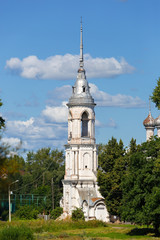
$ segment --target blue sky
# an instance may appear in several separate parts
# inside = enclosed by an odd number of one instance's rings
[[[80,33],[80,18],[83,17],[83,29],[85,68],[88,81],[91,87],[91,92],[97,104],[96,109],[96,135],[97,143],[107,143],[112,136],[122,140],[127,147],[132,137],[137,139],[137,143],[145,142],[145,130],[143,126],[143,120],[148,116],[148,100],[160,75],[160,30],[159,26],[160,20],[160,0],[154,0],[80,0],[13,0],[0,0],[0,31],[1,35],[0,42],[0,97],[4,105],[0,110],[2,115],[6,120],[6,130],[3,136],[3,141],[8,142],[12,145],[18,144],[21,139],[23,143],[22,147],[28,150],[36,150],[40,148],[49,146],[53,148],[57,147],[61,149],[67,141],[67,109],[65,104],[68,100],[77,75],[79,57]],[[157,117],[159,113],[152,102],[151,106],[153,118]]]

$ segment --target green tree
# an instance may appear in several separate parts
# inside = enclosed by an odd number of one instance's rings
[[[138,147],[136,143],[136,139],[134,139],[132,138],[129,145],[129,154],[135,153],[137,151]]]
[[[157,81],[157,85],[154,89],[151,97],[152,101],[155,103],[156,107],[160,110],[160,77]]]
[[[5,145],[1,143],[3,142],[0,142],[0,178],[2,179],[5,173],[4,164],[4,163],[6,159],[7,154],[8,152],[6,146],[3,146]],[[2,130],[4,129],[5,125],[5,121],[1,115],[0,118],[0,141],[1,141],[2,135]],[[0,107],[3,105],[1,99],[0,100]]]
[[[5,129],[5,121],[1,115],[0,118],[0,197],[4,196],[5,194],[8,198],[8,188],[11,183],[18,179],[19,179],[20,173],[20,169],[21,169],[24,162],[23,158],[18,156],[17,153],[17,149],[11,149],[11,146],[8,145],[3,143],[1,140],[2,138],[3,132]],[[0,213],[2,217],[6,215],[7,211],[7,208],[5,212],[5,207],[2,207],[0,203],[1,208],[0,209]],[[12,191],[16,185],[17,184],[15,184],[13,185],[12,186]],[[0,99],[0,108],[2,105],[2,103]]]
[[[1,176],[0,189],[0,193],[3,194],[7,194],[8,192],[8,188],[9,184],[13,182],[18,179],[19,181],[20,177],[20,172],[22,168],[22,164],[24,163],[24,159],[23,158],[18,156],[19,155],[15,155],[11,156],[9,155],[7,156],[6,154],[3,164],[1,167],[0,172]],[[13,186],[12,187],[13,190],[15,186],[19,186],[17,184]],[[6,153],[7,155],[7,152],[9,152],[8,150]]]
[[[28,194],[34,194],[47,197],[46,198],[46,203],[41,203],[41,208],[46,210],[45,211],[46,213],[51,211],[54,204],[54,208],[59,206],[60,198],[61,200],[63,190],[62,181],[64,174],[64,155],[63,151],[58,151],[57,149],[53,150],[50,149],[52,148],[44,148],[40,149],[36,152],[28,152],[24,168],[24,172],[19,185],[19,190],[15,192],[19,194],[21,193]]]
[[[98,183],[100,187],[100,191],[105,200],[107,208],[110,214],[117,215],[118,215],[118,211],[119,207],[121,204],[122,195],[121,186],[121,182],[126,166],[126,159],[124,155],[125,153],[124,145],[121,139],[118,143],[116,139],[112,137],[112,139],[108,141],[108,144],[104,145],[100,144],[98,154],[99,163],[98,178]]]
[[[0,117],[0,130],[4,128],[5,126],[5,121],[1,115]],[[3,105],[1,99],[0,100],[0,107]]]
[[[0,118],[0,194],[7,193],[8,191],[8,186],[12,181],[16,180],[16,175],[18,174],[22,164],[22,161],[24,164],[24,162],[23,158],[19,157],[16,152],[17,152],[17,149],[11,149],[11,146],[10,146],[6,144],[2,143],[1,139],[2,139],[3,130],[5,129],[5,121],[1,115]],[[0,100],[0,108],[3,105],[1,99]],[[14,154],[10,151],[12,150],[14,153]]]
[[[134,223],[143,224],[153,224],[156,233],[158,233],[160,225],[160,164],[160,138],[154,138],[153,140],[143,143],[137,150],[137,151],[130,155],[130,159],[129,164],[127,168],[126,173],[121,184],[123,193],[122,204],[120,210],[122,219],[130,221]]]

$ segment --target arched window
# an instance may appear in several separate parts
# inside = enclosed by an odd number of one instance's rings
[[[81,133],[82,137],[88,137],[88,123],[89,121],[87,112],[84,112],[82,115],[82,126]]]

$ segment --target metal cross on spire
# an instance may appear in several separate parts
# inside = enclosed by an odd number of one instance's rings
[[[83,59],[83,38],[82,33],[83,35],[82,24],[82,16],[81,18],[81,29],[80,42],[80,68],[83,68],[84,64]]]

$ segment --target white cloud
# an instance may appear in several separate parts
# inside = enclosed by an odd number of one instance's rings
[[[12,58],[6,61],[6,68],[12,72],[19,75],[24,78],[41,79],[53,79],[62,80],[71,79],[75,79],[77,70],[78,69],[79,55],[64,54],[66,55],[57,55],[46,58],[45,60],[39,59],[35,56],[29,56],[21,60],[18,58]],[[103,78],[114,77],[121,74],[132,73],[135,68],[128,64],[123,57],[119,61],[114,58],[93,58],[88,54],[84,54],[85,62],[85,67],[87,71],[87,78]]]
[[[64,101],[68,101],[72,94],[72,86],[70,85],[63,85],[65,86],[58,87],[48,93],[48,98],[46,102],[48,106],[49,105],[52,106],[57,105],[60,103],[58,102]]]
[[[134,97],[127,95],[122,94],[118,94],[113,96],[103,91],[99,90],[97,86],[94,84],[90,84],[90,90],[93,97],[98,106],[111,107],[131,108],[133,108],[145,107],[145,102],[143,101],[138,97]]]
[[[42,115],[45,119],[45,120],[49,122],[53,122],[62,123],[67,122],[68,110],[67,105],[66,107],[66,102],[62,102],[62,106],[58,106],[54,107],[46,106],[46,108],[42,111]]]
[[[52,127],[50,126],[45,126],[45,124],[38,120],[33,117],[26,121],[8,121],[7,124],[7,130],[10,134],[20,138],[24,136],[27,138],[37,139],[41,136],[50,138],[52,135],[52,138],[55,137],[55,133],[52,131]],[[46,134],[49,133],[50,131],[50,134]]]
[[[11,138],[5,137],[3,138],[2,139],[2,143],[6,144],[14,148],[19,147],[21,144],[21,140],[19,138],[9,137]]]
[[[54,100],[53,98],[61,100],[67,100],[71,97],[72,93],[72,86],[70,85],[64,85],[60,87],[56,87],[53,91],[50,91],[48,95],[49,95],[49,101],[51,101],[51,99]]]
[[[5,140],[5,138],[3,138],[5,142],[10,141],[11,145],[15,142],[18,142],[18,138],[22,140],[22,148],[29,149],[36,149],[38,148],[51,146],[52,147],[62,147],[62,145],[66,142],[67,136],[67,128],[66,124],[50,123],[45,122],[42,118],[37,119],[32,117],[26,121],[7,121],[6,124],[6,128],[5,135],[7,136]]]

